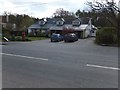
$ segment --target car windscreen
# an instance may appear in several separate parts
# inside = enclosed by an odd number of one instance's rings
[[[55,34],[57,35],[52,35],[52,37],[59,37],[61,35],[59,35]]]

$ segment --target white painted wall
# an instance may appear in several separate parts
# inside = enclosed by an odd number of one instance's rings
[[[28,29],[28,33],[31,33],[31,29]]]
[[[94,37],[96,36],[96,31],[95,29],[92,33],[91,31],[91,36]]]
[[[90,31],[89,33],[89,29],[86,29],[85,32],[85,38],[89,37]]]
[[[120,0],[119,0],[118,5],[120,11]]]
[[[92,25],[92,28],[91,25],[88,25],[88,26],[87,25],[85,30],[85,38],[90,36],[90,37],[95,37],[96,36],[96,30],[98,29],[94,25]],[[94,27],[95,29],[93,29]],[[96,30],[95,30],[96,29]]]

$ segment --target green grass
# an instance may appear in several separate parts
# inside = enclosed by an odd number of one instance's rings
[[[25,37],[28,39],[32,41],[39,40],[49,39],[46,37]]]
[[[40,40],[49,39],[46,37],[26,37],[26,41],[31,41]],[[14,41],[23,41],[22,38],[22,36],[15,36],[13,40],[12,36],[10,39],[9,37],[9,40]],[[2,41],[2,37],[0,40],[1,41]]]

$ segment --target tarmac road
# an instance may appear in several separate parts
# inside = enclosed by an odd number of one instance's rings
[[[5,88],[118,88],[118,70],[119,72],[118,63],[118,48],[116,47],[100,46],[94,44],[93,42],[94,38],[89,38],[87,39],[79,39],[79,41],[72,43],[68,43],[60,42],[52,43],[48,40],[35,41],[31,42],[11,42],[10,41],[8,45],[3,45],[2,48],[3,50],[1,54],[2,54],[2,75],[3,73],[2,80],[2,87]]]

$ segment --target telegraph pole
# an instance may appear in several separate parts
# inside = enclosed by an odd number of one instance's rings
[[[8,24],[9,20],[9,15],[7,13],[6,17],[6,21]]]

